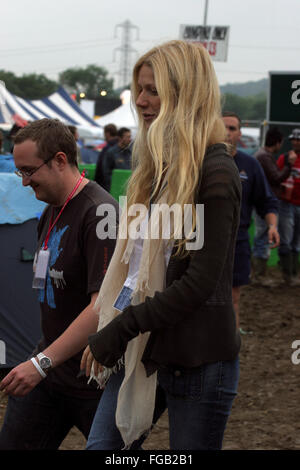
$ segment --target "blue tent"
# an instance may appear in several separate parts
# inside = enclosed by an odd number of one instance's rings
[[[0,172],[3,173],[3,172],[8,173],[13,173],[16,169],[14,162],[13,155],[11,154],[0,154]]]
[[[40,310],[36,291],[32,289],[33,267],[33,257],[36,249],[38,216],[45,207],[45,203],[37,200],[32,189],[28,187],[23,187],[20,179],[13,173],[0,173],[0,261],[1,265],[0,274],[0,368],[10,368],[27,359],[37,343],[41,335],[40,320]]]

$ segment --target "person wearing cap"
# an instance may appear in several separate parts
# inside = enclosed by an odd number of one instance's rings
[[[283,182],[281,188],[279,211],[279,222],[280,244],[278,251],[283,278],[284,282],[290,286],[300,286],[299,271],[300,235],[300,127],[293,130],[289,137],[292,148],[290,151],[279,156],[276,164],[281,171],[291,158],[295,160],[291,166],[291,172],[289,178]]]

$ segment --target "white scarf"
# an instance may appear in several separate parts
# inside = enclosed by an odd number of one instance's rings
[[[125,376],[119,391],[116,414],[116,425],[120,432],[126,448],[130,446],[133,442],[150,429],[152,424],[155,401],[157,378],[156,372],[148,377],[141,359],[150,333],[139,334],[139,335],[128,343],[125,355]],[[125,239],[120,238],[127,226],[127,212],[123,209],[119,230],[119,234],[114,252],[94,307],[99,315],[98,331],[106,326],[120,312],[113,307],[115,301],[123,286],[127,276],[129,259],[134,248],[135,240],[131,238]],[[160,235],[165,228],[160,226],[160,218],[157,213],[158,206],[155,207],[148,222],[148,236],[144,240],[136,287],[133,293],[131,305],[136,305],[144,301],[147,296],[152,297],[156,291],[162,291],[164,287],[165,273],[165,259],[164,255],[165,243],[161,236],[159,239],[151,239],[150,233],[151,227],[160,228]],[[119,363],[113,370],[105,368],[99,375],[95,377],[93,365],[91,375],[103,389],[111,373],[118,369]],[[166,200],[164,194],[158,202],[163,204]]]

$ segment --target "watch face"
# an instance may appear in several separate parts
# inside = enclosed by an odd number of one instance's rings
[[[39,364],[40,362],[40,367],[44,370],[51,368],[51,361],[48,357],[44,357],[40,359]]]

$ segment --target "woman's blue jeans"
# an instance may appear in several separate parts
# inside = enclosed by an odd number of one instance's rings
[[[221,450],[223,438],[226,425],[237,390],[239,375],[239,359],[231,361],[220,361],[195,368],[161,368],[158,372],[158,385],[163,392],[157,400],[154,421],[156,421],[162,413],[166,405],[168,409],[169,420],[170,450]],[[112,375],[102,395],[91,429],[87,444],[87,450],[121,450],[124,446],[120,433],[115,424],[115,415],[118,392],[124,376],[124,369]],[[147,437],[146,435],[137,442],[133,443],[131,449],[139,449],[143,441]]]

